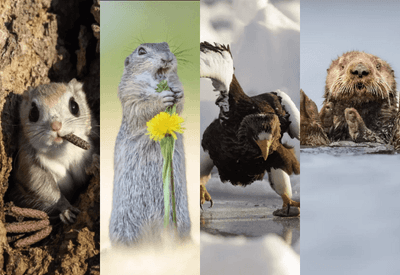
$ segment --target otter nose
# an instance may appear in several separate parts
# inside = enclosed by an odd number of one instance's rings
[[[51,128],[53,131],[57,131],[56,132],[60,130],[62,126],[62,123],[58,121],[55,121],[51,123]]]
[[[351,73],[354,75],[358,75],[359,78],[363,78],[361,77],[366,76],[369,74],[369,71],[367,67],[361,63],[359,63],[355,68],[351,70]]]

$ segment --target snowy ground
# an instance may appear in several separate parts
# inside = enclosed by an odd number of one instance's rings
[[[400,227],[398,199],[400,192],[400,172],[399,168],[400,154],[360,154],[361,149],[325,148],[322,152],[320,148],[301,149],[302,214],[301,222],[302,238],[301,253],[301,274],[319,274],[400,274],[400,268],[397,261],[400,257],[400,240],[398,236],[398,231]],[[339,149],[342,153],[338,154]]]
[[[298,217],[291,222],[282,222],[272,216],[272,211],[282,206],[281,198],[269,187],[267,179],[244,188],[221,183],[216,174],[207,185],[216,205],[210,210],[207,204],[201,218],[201,274],[300,274],[299,254],[300,250]],[[297,106],[299,106],[300,74],[300,1],[230,0],[232,1],[202,0],[200,5],[201,13],[201,41],[216,42],[224,44],[230,44],[235,66],[235,74],[244,91],[251,96],[280,89],[289,94]],[[218,116],[219,110],[214,102],[218,94],[214,92],[210,81],[203,78],[200,82],[201,88],[201,135],[212,120]],[[297,176],[292,183],[296,199],[300,194],[300,184]],[[299,142],[290,142],[295,145],[299,156]]]

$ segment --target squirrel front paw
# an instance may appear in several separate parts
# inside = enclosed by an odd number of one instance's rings
[[[68,208],[62,211],[59,215],[60,218],[63,223],[69,225],[67,224],[71,224],[75,223],[76,219],[76,214],[77,216],[80,212],[80,210],[72,206],[69,206]]]
[[[76,221],[76,217],[80,212],[81,211],[77,208],[73,207],[63,195],[62,194],[59,200],[55,206],[53,211],[56,211],[60,213],[59,216],[61,220],[64,224],[72,224]]]
[[[171,91],[174,93],[175,103],[176,103],[183,97],[184,93],[182,88],[180,87],[170,87]]]
[[[165,107],[169,107],[173,105],[175,102],[174,92],[167,90],[165,90],[160,93],[159,94],[162,99],[162,101],[165,106]]]

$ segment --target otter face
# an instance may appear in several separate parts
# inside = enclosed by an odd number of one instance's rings
[[[364,52],[352,51],[344,54],[340,57],[332,62],[328,70],[326,81],[325,93],[324,97],[329,101],[334,100],[343,100],[363,102],[375,101],[386,102],[390,105],[397,103],[396,83],[394,79],[394,72],[388,63],[381,59],[373,55]]]
[[[172,71],[177,70],[177,60],[174,54],[170,51],[169,46],[166,42],[161,43],[145,43],[140,45],[126,58],[125,63],[125,70],[130,74],[138,75],[145,72],[149,72],[156,79],[160,80],[165,79],[165,75]]]

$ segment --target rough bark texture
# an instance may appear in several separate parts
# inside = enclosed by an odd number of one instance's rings
[[[99,274],[99,230],[100,226],[99,197],[99,159],[97,158],[94,167],[87,173],[94,174],[87,189],[78,194],[74,206],[81,210],[76,223],[70,226],[59,223],[53,226],[53,230],[49,237],[30,247],[17,249],[7,244],[5,227],[4,196],[8,187],[13,157],[17,150],[19,97],[27,88],[50,82],[69,82],[73,77],[84,83],[84,88],[87,94],[88,102],[99,122],[100,87],[99,78],[100,65],[99,50],[100,0],[1,0],[0,5],[0,274]]]

